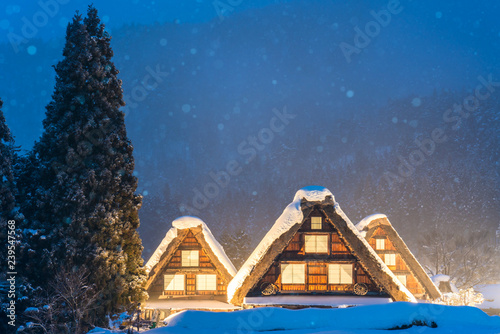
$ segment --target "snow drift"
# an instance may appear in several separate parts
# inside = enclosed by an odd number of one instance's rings
[[[477,333],[482,330],[493,333],[500,332],[500,317],[489,316],[477,308],[464,306],[458,307],[430,304],[419,304],[404,302],[397,302],[383,305],[363,306],[339,309],[313,309],[291,310],[279,308],[260,308],[224,313],[218,313],[199,311],[185,311],[166,318],[168,325],[166,329],[159,329],[153,333],[172,333],[172,329],[189,329],[197,332],[201,330],[232,331],[244,332],[253,331],[257,332],[268,331],[325,329],[336,330],[378,330],[399,329],[418,326],[436,327],[445,331],[433,331],[433,333],[446,332],[456,332],[452,329],[459,329],[464,332]]]

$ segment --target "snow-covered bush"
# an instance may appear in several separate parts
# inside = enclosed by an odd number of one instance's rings
[[[494,241],[492,242],[491,230],[483,229],[477,229],[463,230],[453,226],[443,224],[422,232],[420,243],[422,247],[421,258],[422,263],[427,271],[433,275],[442,274],[453,277],[453,283],[460,289],[466,289],[481,284],[485,284],[500,279],[498,267],[500,266],[500,248],[496,248]]]
[[[472,288],[468,288],[468,289],[459,290],[458,294],[457,292],[443,293],[441,298],[435,302],[444,305],[457,306],[474,306],[479,305],[483,303],[484,299],[482,294],[477,292]]]
[[[123,313],[113,315],[108,317],[108,327],[113,330],[118,329],[119,329],[121,324],[127,319],[131,317],[130,316],[128,313],[129,312],[121,312]]]
[[[455,285],[453,281],[450,276],[442,274],[438,274],[431,277],[431,279],[436,286],[442,291],[442,297],[434,302],[438,304],[457,306],[475,306],[481,304],[484,300],[482,294],[477,292],[472,288],[464,289],[458,289]]]

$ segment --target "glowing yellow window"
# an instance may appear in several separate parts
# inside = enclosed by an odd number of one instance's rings
[[[308,253],[328,253],[328,236],[326,235],[305,235],[305,252]]]
[[[186,251],[181,251],[182,263],[181,263],[183,267],[195,267],[199,266],[199,251],[197,250],[188,250]]]
[[[322,217],[311,217],[311,229],[317,230],[321,230],[322,228]]]
[[[328,284],[353,284],[352,269],[352,264],[328,264]]]
[[[376,250],[384,250],[385,248],[385,239],[376,239]]]
[[[384,261],[386,265],[391,266],[396,266],[396,254],[385,254],[384,257]]]
[[[405,287],[407,283],[407,279],[406,275],[396,275],[396,277]]]
[[[164,290],[176,291],[180,291],[184,290],[185,275],[176,274],[176,275],[171,274],[169,275],[164,275]]]
[[[196,275],[196,289],[198,290],[213,291],[217,290],[217,278],[215,274],[199,274],[201,275]]]
[[[281,282],[284,284],[305,284],[305,264],[281,264]]]

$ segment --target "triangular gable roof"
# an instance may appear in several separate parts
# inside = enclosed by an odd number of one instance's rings
[[[390,296],[397,301],[407,301],[416,302],[415,298],[395,276],[360,234],[356,228],[343,212],[330,191],[323,187],[311,186],[299,190],[295,195],[293,202],[288,205],[284,211],[241,268],[228,286],[228,302],[237,305],[241,305],[245,296],[270,267],[277,255],[281,254],[290,241],[303,224],[304,220],[310,213],[315,205],[319,205],[328,220],[333,224],[352,252],[359,260],[364,269],[380,286],[384,287]]]
[[[408,247],[389,221],[386,215],[382,214],[375,214],[367,217],[360,221],[356,226],[356,227],[368,242],[379,226],[384,231],[406,264],[408,268],[415,277],[424,288],[431,299],[436,299],[441,297],[441,294],[436,286],[432,281]]]
[[[148,277],[146,285],[147,290],[163,267],[170,261],[173,255],[190,230],[197,240],[206,251],[208,256],[215,266],[229,283],[236,273],[236,269],[225,253],[223,248],[217,241],[206,224],[200,218],[189,216],[183,216],[173,221],[172,226],[145,266]]]

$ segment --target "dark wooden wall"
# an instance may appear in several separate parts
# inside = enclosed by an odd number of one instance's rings
[[[382,228],[378,227],[370,238],[369,241],[370,246],[374,249],[379,256],[383,259],[385,254],[396,254],[396,266],[388,266],[395,275],[406,275],[406,287],[412,294],[418,298],[425,295],[425,290],[415,277],[411,272],[408,267],[404,260],[401,256],[397,251],[390,239],[387,238],[387,234]],[[376,250],[376,238],[385,238],[385,250]]]
[[[226,295],[227,291],[227,284],[230,282],[225,282],[222,275],[218,271],[208,256],[206,252],[198,242],[192,232],[190,231],[186,236],[172,256],[171,260],[161,269],[160,273],[148,290],[149,296],[159,296],[159,295],[180,297],[185,296],[201,296]],[[196,274],[217,274],[217,291],[196,291]],[[181,274],[185,275],[185,291],[164,291],[164,274]],[[199,250],[199,267],[182,267],[181,254],[182,250]]]
[[[261,295],[262,288],[271,283],[275,284],[278,288],[280,293],[284,294],[289,293],[323,293],[327,294],[332,293],[347,293],[351,294],[355,283],[362,283],[366,284],[371,292],[379,293],[380,289],[363,269],[339,235],[332,224],[325,221],[325,217],[318,210],[314,210],[309,216],[284,250],[275,260],[267,272],[251,290],[249,296]],[[283,263],[304,263],[306,275],[305,280],[305,284],[281,284],[280,265]],[[328,264],[337,264],[344,263],[353,265],[353,284],[328,284]],[[328,253],[305,253],[304,235],[328,235]],[[321,230],[311,229],[311,216],[323,217],[323,225]]]

